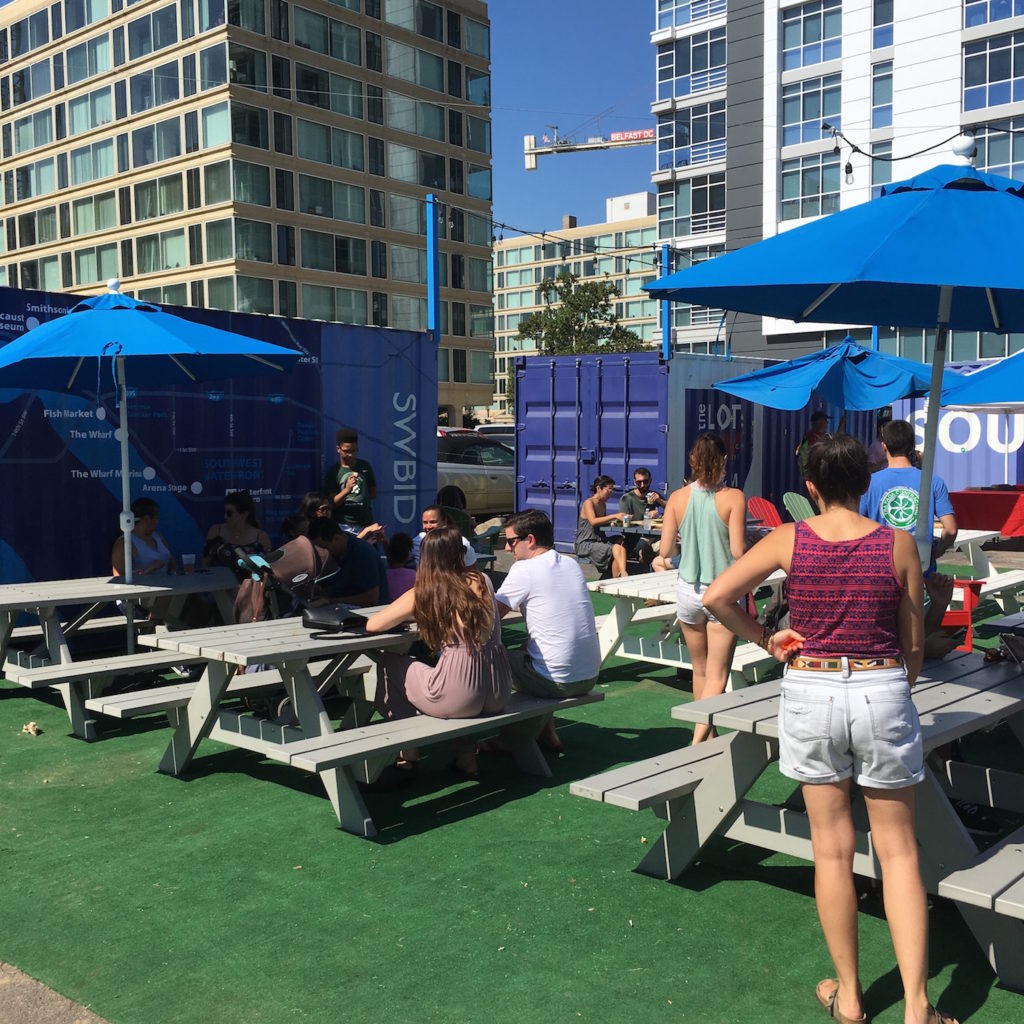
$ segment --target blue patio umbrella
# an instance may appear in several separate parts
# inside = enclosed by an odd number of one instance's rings
[[[942,165],[900,182],[884,186],[880,197],[662,278],[646,288],[653,297],[800,321],[930,328],[937,330],[930,388],[921,494],[930,492],[947,337],[949,328],[1001,333],[1024,330],[1024,279],[1018,249],[1024,233],[1024,184],[962,166]],[[918,525],[918,548],[930,546],[929,525],[921,516]]]
[[[807,405],[813,392],[836,407],[853,411],[872,410],[901,398],[927,394],[930,384],[930,367],[922,363],[866,349],[848,338],[838,344],[789,361],[777,363],[749,373],[715,383],[714,388],[748,401],[778,409],[798,410]]]
[[[121,527],[125,538],[125,579],[132,582],[131,532],[134,526],[130,496],[127,382],[135,386],[167,385],[213,379],[266,374],[290,370],[302,353],[183,319],[152,305],[119,293],[117,281],[111,281],[106,294],[82,300],[63,316],[36,327],[0,349],[0,387],[97,394],[102,374],[116,376],[120,426],[122,497]]]

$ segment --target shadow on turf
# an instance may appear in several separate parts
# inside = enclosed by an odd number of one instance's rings
[[[454,755],[449,744],[427,746],[411,784],[394,791],[364,793],[379,833],[374,842],[389,844],[477,814],[547,788],[553,788],[624,763],[666,752],[689,740],[689,733],[685,728],[671,726],[637,730],[618,730],[562,719],[558,729],[568,752],[560,757],[547,757],[553,775],[547,779],[520,773],[509,758],[481,754],[479,758],[480,778],[470,781],[458,778],[446,768]],[[322,798],[325,815],[334,816],[318,777],[282,764],[261,759],[255,754],[235,748],[204,754],[202,749],[181,781],[188,783],[223,772],[236,772]]]

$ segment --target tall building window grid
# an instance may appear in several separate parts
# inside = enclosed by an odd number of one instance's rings
[[[178,140],[167,153],[156,134],[158,125],[148,125],[141,129],[129,129],[124,141],[125,162],[118,161],[119,168],[125,170],[151,165],[155,170],[167,159],[172,159],[180,152],[181,124],[174,118],[174,137]],[[159,19],[155,28],[152,16],[161,12],[150,12],[145,17],[132,20],[141,24],[132,34],[132,38],[124,43],[124,55],[118,69],[128,69],[178,42],[178,25],[175,19],[172,39],[164,21]],[[142,244],[133,238],[131,255],[135,255],[138,248],[138,273],[152,273],[169,264],[167,254],[174,256],[173,267],[185,266],[178,251],[179,235],[146,235]],[[91,131],[116,119],[109,109],[113,104],[113,94],[109,87],[80,95],[76,109],[85,112],[77,114],[74,124],[78,131]],[[94,42],[85,41],[85,47],[75,51],[76,69],[72,76],[76,85],[105,72],[108,64],[109,38],[105,33],[94,37]],[[44,161],[24,166],[18,177],[19,182],[28,182],[19,190],[32,199],[57,187],[51,183],[53,161]],[[236,102],[231,101],[220,105],[228,128],[227,137],[220,133],[219,144],[244,142],[266,148],[265,132],[256,131],[254,136],[245,139],[248,122],[243,114],[241,120],[235,116]],[[228,21],[254,22],[247,14],[238,15],[236,4],[233,11],[225,11],[226,4],[212,0],[197,5],[200,31],[212,29]],[[483,104],[489,103],[490,78],[486,70],[459,64],[459,74],[465,77],[461,84],[469,94],[469,98]],[[485,58],[489,56],[489,31],[487,27],[461,15],[461,21],[466,24],[465,51]],[[490,167],[465,161],[467,193],[472,197],[490,198]],[[474,118],[469,123],[464,148],[486,154],[490,153],[490,123],[482,118]],[[87,147],[78,146],[79,160],[83,175],[105,173],[107,161],[101,160],[97,169],[98,153],[108,153],[109,147],[101,144],[105,141],[115,142],[111,140],[98,140],[102,148],[97,152],[91,139]],[[174,181],[181,185],[185,180],[173,174],[163,176],[160,180],[165,189],[162,194],[158,189],[156,206],[149,202],[145,205],[149,217],[171,215],[176,211],[177,199],[165,207],[160,198],[166,198],[168,182]],[[47,145],[52,141],[47,132],[53,108],[48,108],[42,117],[31,116],[29,137],[31,146]],[[149,94],[157,92],[156,88],[136,84],[134,112],[138,114],[166,102],[172,102],[175,97],[162,95],[150,101]],[[76,30],[90,25],[107,15],[106,0],[85,0],[80,6],[82,10]],[[481,336],[482,325],[491,323],[492,309],[488,306],[472,306],[473,336]],[[188,299],[186,284],[148,287],[148,291],[155,297],[157,291],[171,290],[176,300],[185,303]],[[31,280],[43,283],[54,282],[53,270],[47,262],[45,274],[40,263],[34,274],[31,270],[26,271]],[[387,324],[387,296],[375,294],[375,317]],[[484,272],[476,274],[473,284],[489,285],[487,278],[491,261],[479,261]],[[154,75],[166,73],[168,67],[166,63],[158,67],[134,73],[154,80]],[[104,261],[109,260],[108,243],[103,242],[80,252],[104,253]],[[42,66],[36,71],[37,83],[49,78],[49,63],[38,62]],[[173,67],[176,85],[183,81],[178,72],[178,60],[185,51],[176,50]],[[466,244],[490,246],[489,229],[486,241],[476,238],[469,239]],[[262,80],[256,83],[247,80],[239,83],[266,89],[266,85]],[[226,293],[226,285],[222,283],[213,289],[223,298]],[[178,18],[178,4],[172,4],[160,9],[174,12]],[[40,95],[50,90],[50,82],[46,81],[45,86],[35,89]],[[89,274],[75,274],[75,280],[84,284]],[[447,124],[446,107],[441,105],[442,121]],[[181,39],[190,38],[193,33],[182,30]],[[212,137],[204,142],[204,149],[215,143]],[[98,223],[93,230],[100,231],[108,229],[103,225]],[[126,94],[130,76],[124,76]],[[489,220],[486,216],[475,218],[482,223]],[[141,132],[132,144],[133,131]],[[170,127],[171,122],[161,122],[160,127]],[[25,77],[31,83],[31,68]],[[88,171],[84,170],[85,162],[90,164]],[[239,201],[235,195],[227,201]],[[237,77],[232,74],[230,80],[237,82]],[[119,143],[116,150],[120,154],[122,148]],[[200,194],[197,186],[196,193],[198,203]],[[233,52],[231,63],[235,62],[236,56]],[[84,155],[87,151],[90,159],[86,161]],[[79,262],[85,259],[88,266],[88,259],[83,255]],[[128,202],[129,217],[132,204]],[[143,137],[149,142],[143,146]],[[27,93],[34,93],[30,86]],[[26,128],[22,127],[23,139]],[[191,197],[188,208],[192,208]],[[149,179],[155,184],[157,179]],[[129,264],[128,275],[132,269]],[[247,27],[256,27],[254,23]],[[39,98],[33,94],[32,99]]]
[[[785,9],[782,13],[782,42],[783,70],[792,70],[840,58],[842,54],[842,21],[841,0],[813,0],[811,2]]]
[[[656,30],[689,25],[726,12],[728,0],[657,0],[656,19]]]
[[[889,60],[872,65],[871,96],[871,127],[875,129],[892,127],[893,117],[893,62]]]
[[[1024,117],[1000,121],[995,123],[974,128],[977,153],[975,164],[977,169],[1024,181]]]
[[[872,48],[877,49],[888,47],[893,44],[893,30],[894,0],[873,0],[872,9]],[[1019,1],[1024,4],[1024,0]]]
[[[658,199],[658,238],[665,239],[725,230],[726,212],[726,184],[724,171],[665,184],[659,186]]]
[[[726,100],[717,100],[706,103],[690,106],[659,118],[657,126],[657,157],[659,170],[688,166],[724,159],[726,151]]]
[[[783,161],[781,167],[781,217],[783,221],[820,216],[834,212],[839,209],[840,175],[840,155],[829,152]]]
[[[1024,15],[1024,0],[964,0],[964,28],[970,28],[1019,16]]]
[[[1024,100],[1024,32],[1017,32],[965,43],[963,51],[963,111],[970,111]]]
[[[726,29],[721,27],[682,38],[659,46],[657,52],[657,97],[658,101],[680,97],[684,97],[724,86],[726,82]]]
[[[809,78],[782,86],[782,145],[786,146],[822,140],[831,136],[821,127],[824,120],[837,129],[841,128],[841,75],[837,73],[827,76]]]
[[[872,159],[870,172],[871,186],[871,195],[872,199],[879,197],[883,186],[892,183],[892,166],[891,159]],[[892,158],[892,141],[872,144],[871,155],[875,158]]]

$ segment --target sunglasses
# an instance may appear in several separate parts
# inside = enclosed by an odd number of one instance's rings
[[[509,547],[514,549],[516,544],[526,538],[519,536],[506,536],[505,541],[505,546]]]

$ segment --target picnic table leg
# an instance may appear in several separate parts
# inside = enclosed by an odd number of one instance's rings
[[[362,795],[348,766],[343,766],[318,773],[343,831],[359,836],[370,837],[377,835],[377,831]]]
[[[602,662],[613,653],[620,643],[622,636],[635,614],[636,606],[633,599],[626,597],[617,597],[611,613],[606,617],[600,628],[598,634],[600,657]]]
[[[208,662],[202,676],[197,682],[192,696],[180,715],[171,740],[160,762],[159,771],[178,776],[187,768],[200,742],[209,734],[217,719],[216,709],[236,670],[236,666],[218,662]]]
[[[88,741],[94,741],[98,735],[95,720],[85,707],[85,700],[100,693],[101,684],[93,685],[91,680],[71,683],[58,683],[54,687],[60,694],[67,712],[73,734]],[[72,662],[72,656],[55,608],[38,609],[39,620],[43,629],[44,641],[49,661],[55,664],[68,664]]]
[[[545,718],[541,716],[524,720],[505,727],[501,731],[502,739],[511,746],[513,758],[520,771],[526,774],[547,778],[551,777],[552,773],[547,760],[536,741],[543,727]]]
[[[750,733],[735,733],[728,737],[730,742],[722,755],[689,795],[665,803],[662,815],[669,821],[666,829],[637,867],[637,872],[668,880],[674,880],[696,859],[708,841],[734,818],[739,809],[740,802],[776,754],[778,743]]]

